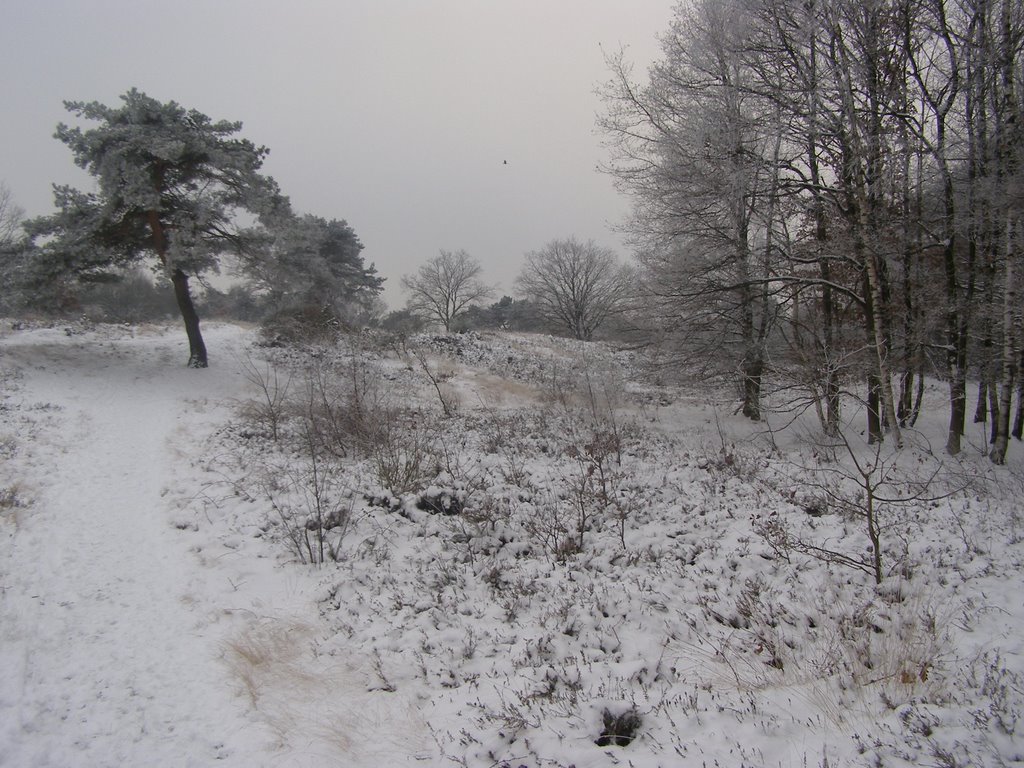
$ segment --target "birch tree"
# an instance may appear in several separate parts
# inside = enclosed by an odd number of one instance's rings
[[[629,66],[621,56],[610,60],[613,79],[604,92],[607,110],[600,122],[614,155],[606,168],[621,189],[634,197],[634,215],[628,227],[639,244],[648,275],[647,285],[663,327],[683,329],[678,347],[688,365],[722,364],[740,374],[743,413],[754,421],[761,417],[762,380],[767,360],[766,345],[775,315],[771,263],[778,217],[779,122],[749,90],[749,74],[737,52],[742,49],[749,19],[741,3],[707,1],[679,11],[670,31],[662,38],[663,59],[651,67],[649,85],[634,84]]]

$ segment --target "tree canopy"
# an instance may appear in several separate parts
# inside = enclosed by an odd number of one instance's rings
[[[327,220],[318,216],[308,214],[300,216],[287,216],[274,224],[264,247],[250,250],[242,258],[243,271],[266,297],[274,310],[307,306],[328,309],[334,316],[345,317],[367,308],[382,290],[383,282],[373,265],[366,266],[361,255],[363,246],[353,229],[343,220]]]
[[[479,276],[482,270],[481,265],[464,250],[454,252],[442,250],[439,255],[429,260],[415,273],[402,277],[402,284],[409,296],[407,306],[410,311],[424,318],[440,322],[446,332],[451,331],[455,320],[473,304],[490,297],[493,292],[492,288],[483,282]]]
[[[696,0],[678,5],[671,28],[662,36],[662,56],[638,83],[623,55],[609,59],[613,78],[604,91],[606,108],[600,120],[612,153],[606,168],[635,204],[628,230],[645,264],[651,322],[681,354],[680,369],[712,360],[719,375],[740,376],[744,414],[759,419],[764,376],[793,409],[813,407],[826,434],[838,435],[842,397],[861,379],[869,443],[891,437],[898,446],[921,412],[926,376],[940,376],[949,386],[946,452],[957,455],[964,446],[968,374],[980,374],[976,421],[991,421],[992,460],[1004,462],[1009,436],[1024,436],[1024,380],[1019,374],[1024,339],[1019,298],[1024,210],[1020,196],[1024,137],[1020,72],[1024,48],[1024,14],[1019,0],[877,0]],[[1010,407],[1016,390],[1018,406],[1012,429]]]
[[[595,332],[614,314],[622,310],[626,294],[627,273],[610,250],[598,246],[592,241],[583,242],[571,238],[549,242],[542,250],[526,254],[524,267],[516,281],[520,293],[535,302],[542,317],[554,326],[580,340],[591,340]]]

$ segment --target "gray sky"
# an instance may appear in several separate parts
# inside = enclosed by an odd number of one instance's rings
[[[384,297],[394,308],[404,303],[398,280],[441,249],[465,249],[484,265],[485,278],[509,294],[524,253],[571,234],[612,247],[626,257],[621,238],[608,228],[628,212],[628,203],[595,167],[606,158],[593,119],[602,106],[593,89],[609,78],[603,55],[625,46],[639,77],[658,54],[656,36],[668,28],[674,0],[164,0],[0,0],[0,95],[5,113],[0,125],[0,176],[30,216],[52,211],[52,182],[89,188],[89,179],[73,165],[68,149],[51,137],[58,122],[69,119],[63,100],[98,101],[112,105],[132,86],[162,101],[172,100],[216,118],[243,121],[243,136],[272,150],[264,169],[277,180],[298,211],[347,220],[365,244],[364,256],[388,279]]]

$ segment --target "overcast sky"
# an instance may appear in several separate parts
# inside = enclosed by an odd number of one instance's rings
[[[0,86],[4,115],[0,123],[0,178],[30,216],[52,211],[51,183],[91,184],[63,145],[51,137],[58,122],[69,119],[63,100],[99,101],[111,105],[132,86],[163,102],[172,100],[214,118],[243,121],[243,136],[272,150],[264,169],[277,180],[298,211],[347,220],[365,244],[364,255],[387,280],[384,297],[394,308],[404,303],[398,279],[441,250],[465,249],[484,265],[485,278],[510,294],[524,253],[571,234],[612,247],[626,257],[621,237],[609,228],[628,212],[628,203],[595,167],[607,158],[594,122],[601,105],[593,90],[609,77],[603,56],[624,46],[639,76],[658,54],[657,35],[668,28],[674,0],[143,0],[0,0]]]

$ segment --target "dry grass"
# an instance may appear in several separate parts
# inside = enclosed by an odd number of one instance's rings
[[[535,405],[543,404],[546,395],[538,388],[524,382],[503,378],[497,375],[466,369],[461,374],[456,381],[467,402],[476,402],[495,407]]]
[[[17,530],[21,525],[21,515],[29,505],[24,489],[19,483],[15,482],[8,486],[0,487],[0,520],[11,525]]]
[[[263,692],[269,689],[315,683],[317,678],[305,670],[305,650],[310,641],[311,628],[302,624],[294,624],[267,620],[249,626],[224,644],[224,658],[229,670],[242,686],[254,708],[260,709]]]
[[[817,717],[837,728],[851,724],[865,727],[876,719],[880,704],[889,710],[911,701],[939,701],[948,695],[949,673],[947,666],[950,643],[947,629],[956,606],[943,605],[930,593],[911,592],[892,602],[871,605],[855,611],[849,604],[838,608],[814,643],[807,640],[792,648],[785,643],[782,636],[755,619],[748,629],[723,628],[723,633],[709,633],[688,641],[678,640],[666,646],[673,664],[685,677],[715,689],[751,693],[784,689]],[[749,646],[753,638],[779,649],[780,666],[767,664],[763,653],[750,653]]]
[[[381,765],[394,764],[425,750],[430,738],[425,724],[416,714],[415,704],[393,693],[371,692],[370,672],[317,652],[317,640],[314,628],[299,621],[261,619],[250,623],[223,644],[223,659],[241,691],[275,734],[283,747],[291,746],[316,756],[324,766],[342,766],[374,760]],[[396,707],[404,708],[400,726],[395,725]]]

